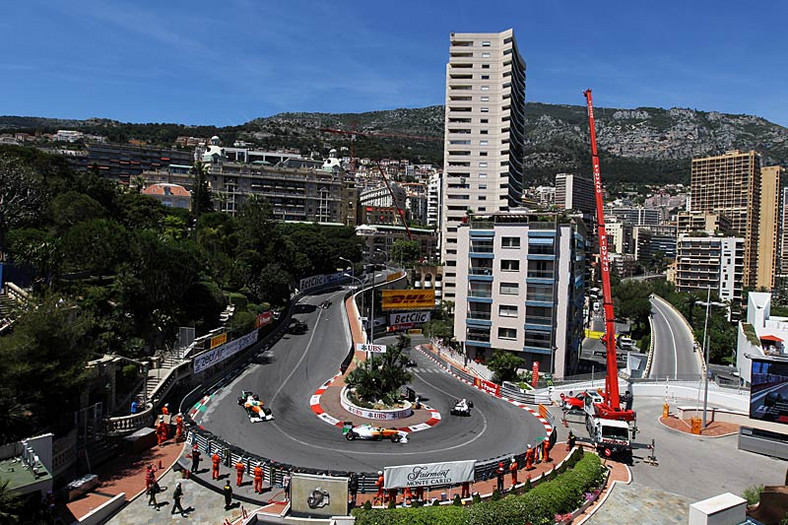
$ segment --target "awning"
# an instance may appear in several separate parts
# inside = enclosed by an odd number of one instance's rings
[[[783,342],[783,339],[780,338],[776,336],[770,335],[760,336],[760,340],[765,341],[779,342]]]

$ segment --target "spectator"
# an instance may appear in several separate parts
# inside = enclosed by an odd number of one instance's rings
[[[286,472],[283,477],[283,487],[285,496],[289,502],[290,499],[290,488],[291,478],[290,473]]]
[[[159,486],[158,482],[154,481],[148,488],[148,493],[149,497],[148,506],[154,506],[158,512],[160,510],[158,504],[156,500],[156,496],[161,490],[160,486]]]
[[[173,492],[173,506],[171,510],[171,515],[176,513],[176,509],[180,512],[181,516],[185,516],[185,512],[181,504],[181,500],[183,493],[182,487],[180,482],[178,482]]]
[[[229,510],[231,503],[233,490],[230,483],[229,478],[228,477],[223,488],[224,499],[225,501],[225,510]]]
[[[130,410],[130,414],[136,414],[138,410],[138,404],[136,400],[133,400],[131,403]]]

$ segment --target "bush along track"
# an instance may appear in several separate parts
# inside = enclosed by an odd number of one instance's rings
[[[569,461],[570,468],[558,475],[552,480],[543,482],[530,489],[522,489],[519,494],[510,494],[499,500],[476,503],[467,507],[459,507],[452,505],[418,507],[420,508],[399,508],[387,510],[377,509],[355,509],[353,513],[357,525],[425,525],[430,524],[493,525],[553,525],[557,515],[566,515],[580,508],[586,501],[586,494],[601,487],[607,477],[607,468],[603,466],[599,457],[590,453],[583,454],[579,447]]]

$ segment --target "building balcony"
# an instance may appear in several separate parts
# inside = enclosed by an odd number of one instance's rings
[[[492,304],[493,301],[492,298],[479,297],[473,296],[468,296],[467,299],[468,302],[487,304]]]

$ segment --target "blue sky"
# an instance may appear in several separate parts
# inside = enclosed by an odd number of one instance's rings
[[[5,45],[0,61],[0,114],[76,118],[105,117],[123,121],[231,125],[286,111],[355,112],[443,104],[449,32],[496,32],[512,27],[527,65],[527,101],[583,105],[582,89],[593,87],[595,105],[611,107],[658,106],[753,114],[788,127],[788,33],[783,26],[788,17],[788,2],[626,1],[523,0],[478,2],[433,0],[384,2],[371,1],[241,0],[135,0],[24,0],[5,10],[0,25]]]

